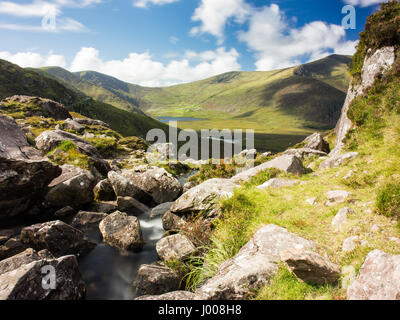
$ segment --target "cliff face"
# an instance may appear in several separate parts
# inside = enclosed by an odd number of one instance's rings
[[[353,125],[347,114],[349,107],[354,99],[361,94],[374,83],[375,78],[380,74],[384,73],[391,68],[395,60],[395,51],[394,47],[385,47],[377,50],[371,55],[370,51],[364,61],[361,78],[361,82],[358,84],[350,84],[345,102],[341,114],[340,118],[335,129],[335,132],[337,136],[336,145],[330,156],[336,156],[340,154],[344,146],[344,140],[348,131],[350,130]]]

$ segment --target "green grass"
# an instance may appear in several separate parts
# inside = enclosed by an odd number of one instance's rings
[[[400,217],[400,184],[389,184],[384,186],[379,190],[377,198],[376,205],[378,212],[389,217],[394,216]]]

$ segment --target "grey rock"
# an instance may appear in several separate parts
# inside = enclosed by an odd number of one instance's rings
[[[289,155],[282,155],[272,160],[238,174],[231,179],[234,183],[246,182],[251,180],[251,178],[268,169],[275,168],[282,171],[287,173],[298,174],[305,174],[305,169],[300,159],[295,156]]]
[[[83,125],[96,126],[101,126],[105,127],[110,128],[109,124],[106,123],[100,120],[89,119],[81,118],[73,118],[73,120],[79,124]]]
[[[112,185],[108,179],[103,179],[105,180],[100,181],[94,188],[95,199],[98,201],[115,201],[117,197],[116,196],[115,192]]]
[[[222,199],[231,198],[237,185],[229,179],[210,179],[191,189],[176,200],[170,211],[177,215],[187,215],[193,213],[203,212],[209,216],[213,216],[214,214],[215,205]]]
[[[62,207],[71,206],[78,208],[93,201],[94,197],[93,189],[96,183],[96,179],[89,171],[70,165],[62,165],[62,174],[51,182],[49,186],[50,190],[45,197],[46,202],[51,206],[62,208]]]
[[[61,169],[47,161],[20,160],[16,160],[0,158],[0,220],[6,218],[18,215],[23,213],[37,203],[41,202],[50,182],[61,174]]]
[[[14,270],[17,269],[23,265],[28,264],[35,261],[41,260],[41,258],[37,252],[31,248],[29,248],[23,252],[11,257],[4,260],[0,261],[0,275]]]
[[[185,301],[194,300],[195,298],[195,294],[191,292],[185,291],[173,291],[175,292],[170,292],[165,294],[152,296],[150,295],[142,296],[135,299],[135,300],[139,300],[146,301],[144,300],[155,301]]]
[[[150,265],[144,265],[140,266],[136,280],[136,289],[140,294],[147,295],[159,295],[167,293],[172,291],[179,290],[181,286],[181,280],[179,276],[176,272],[162,264],[157,263]]]
[[[75,256],[67,256],[56,259],[50,260],[44,259],[25,264],[18,268],[9,272],[0,275],[0,300],[81,300],[85,298],[86,289],[78,268],[78,263]],[[42,268],[51,266],[55,269],[56,281],[56,290],[47,290],[43,288],[42,283],[43,277]]]
[[[340,268],[336,265],[332,263],[329,259],[325,258],[314,252],[299,250],[289,250],[282,253],[281,256],[282,261],[287,265],[289,270],[300,280],[310,284],[317,285],[336,284],[340,277]]]
[[[185,226],[186,222],[186,221],[177,215],[173,214],[171,211],[167,211],[163,216],[162,218],[162,222],[163,228],[165,231],[178,232]]]
[[[353,236],[345,239],[342,246],[342,251],[345,252],[353,252],[356,248],[360,240],[358,236]]]
[[[54,256],[59,257],[64,255],[75,254],[79,255],[86,254],[96,246],[96,244],[87,239],[82,232],[59,220],[55,221],[38,224],[23,228],[21,232],[21,242],[36,250],[48,249]]]
[[[340,209],[337,214],[332,221],[331,224],[335,231],[339,232],[340,231],[341,231],[343,226],[347,220],[347,216],[350,214],[353,214],[354,212],[353,210],[347,207]]]
[[[295,156],[300,159],[305,159],[308,157],[316,157],[314,156],[322,157],[327,156],[327,153],[320,151],[308,148],[301,148],[297,149],[290,149],[284,152],[285,155],[291,155]]]
[[[159,256],[163,261],[178,260],[184,260],[190,257],[196,250],[196,249],[192,242],[185,236],[180,234],[173,235],[163,238],[157,242],[156,247],[157,252]]]
[[[351,193],[344,190],[334,190],[332,191],[328,191],[326,194],[328,200],[327,205],[332,205],[337,203],[341,203],[345,202],[347,198],[351,195]]]
[[[329,153],[330,151],[329,143],[325,141],[325,140],[320,133],[315,133],[303,140],[304,146],[304,148],[308,149],[312,149],[320,151],[324,153]]]
[[[279,270],[280,255],[287,250],[307,251],[315,249],[315,243],[288,232],[284,229],[274,225],[269,225],[260,229],[254,236],[239,252],[236,256],[222,264],[218,270],[217,274],[196,291],[196,295],[199,299],[208,300],[237,300],[246,299],[252,291],[258,289],[269,282],[269,281]]]
[[[182,192],[183,194],[185,193],[196,186],[197,185],[196,182],[192,181],[188,181],[190,182],[186,182],[183,186],[183,190]]]
[[[400,300],[400,255],[390,255],[379,250],[375,250],[369,253],[361,269],[358,277],[354,283],[347,289],[347,298],[350,300]]]
[[[107,217],[107,214],[103,213],[91,212],[81,211],[76,214],[71,223],[71,226],[77,229],[82,231],[86,231],[94,228],[98,226],[101,221]]]
[[[71,130],[80,133],[82,133],[85,129],[83,126],[74,120],[70,119],[66,119],[64,124],[63,125],[63,129],[66,130]]]
[[[14,119],[11,118],[4,115],[0,114],[0,158],[13,159],[20,160],[25,159],[38,160],[42,158],[42,156],[40,152],[29,145],[25,134],[20,128]]]
[[[357,152],[350,152],[352,153],[348,153],[336,156],[331,157],[325,160],[320,164],[320,168],[323,169],[330,168],[334,168],[338,167],[355,158],[359,155],[358,154]]]
[[[6,259],[18,254],[26,250],[29,246],[23,243],[22,242],[19,235],[17,235],[8,239],[4,244],[0,246],[0,260]]]
[[[141,214],[150,212],[150,208],[131,197],[118,197],[117,200],[118,210],[124,212],[125,212],[130,215],[137,215],[135,216],[141,215]]]
[[[162,204],[161,204],[151,210],[150,217],[152,219],[164,216],[165,213],[170,210],[174,202],[167,202]]]
[[[57,218],[62,218],[73,215],[76,213],[76,210],[73,208],[69,206],[67,206],[63,208],[58,210],[54,213],[54,216]]]
[[[94,201],[87,206],[85,207],[86,211],[93,212],[104,213],[109,214],[114,212],[118,210],[118,207],[116,202],[98,202]]]
[[[140,225],[138,218],[133,216],[129,216],[125,213],[117,211],[100,222],[99,228],[103,236],[104,241],[110,245],[124,250],[128,250],[136,252],[142,250],[144,242]]]
[[[274,178],[269,180],[263,184],[259,186],[256,187],[261,190],[265,190],[269,188],[281,188],[293,186],[299,183],[297,180],[291,180],[278,178]]]

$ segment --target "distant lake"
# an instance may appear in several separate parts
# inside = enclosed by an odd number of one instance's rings
[[[167,123],[172,121],[183,122],[201,121],[208,120],[206,119],[197,118],[189,117],[157,117],[157,119],[164,123]]]

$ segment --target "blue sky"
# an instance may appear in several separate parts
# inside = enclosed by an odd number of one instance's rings
[[[0,57],[26,67],[37,67],[49,65],[57,65],[72,71],[91,70],[102,72],[132,83],[150,86],[160,86],[197,80],[232,70],[269,70],[286,67],[321,58],[331,53],[352,54],[359,34],[363,27],[366,17],[376,10],[381,0],[231,0],[23,0],[19,1],[0,1]],[[344,30],[341,24],[343,18],[342,7],[348,4],[355,6],[357,19],[356,30]]]

